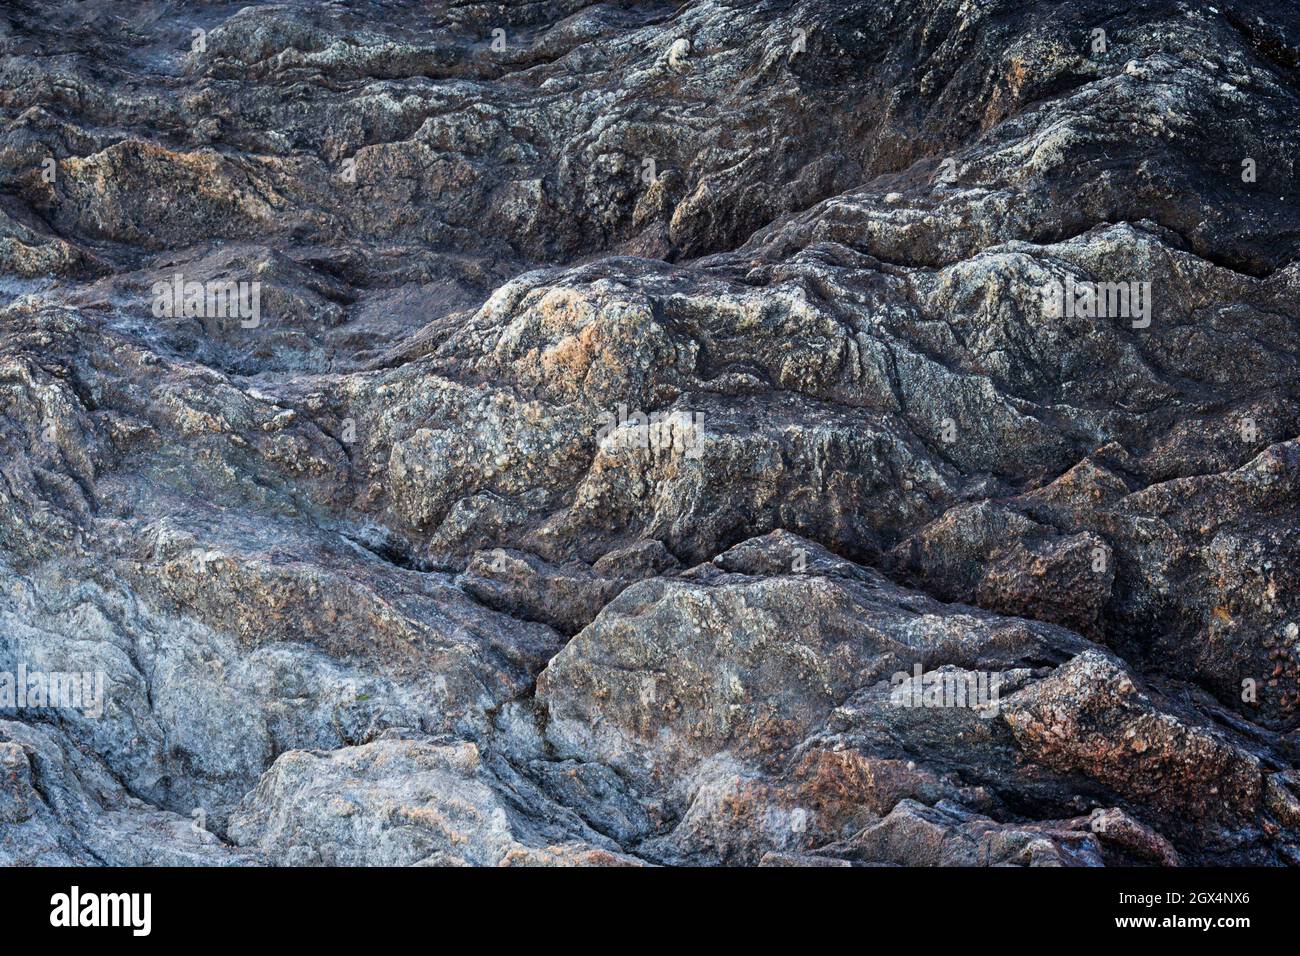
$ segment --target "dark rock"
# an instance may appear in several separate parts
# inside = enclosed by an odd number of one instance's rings
[[[449,3],[218,4],[162,0],[125,15],[104,4],[12,0],[0,15],[0,862],[25,864],[606,864],[901,865],[1294,864],[1300,861],[1300,360],[1299,16],[1287,5],[899,1]],[[6,704],[4,678],[18,671],[103,678],[98,706]],[[1099,282],[1098,310],[1048,294]]]

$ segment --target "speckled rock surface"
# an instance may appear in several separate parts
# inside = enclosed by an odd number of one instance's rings
[[[1115,5],[1098,0],[418,3],[157,1],[133,4],[11,1],[0,12],[0,863],[283,865],[1300,865],[1300,356],[1300,14],[1265,0]],[[56,706],[15,695],[17,676],[92,675],[103,697]]]

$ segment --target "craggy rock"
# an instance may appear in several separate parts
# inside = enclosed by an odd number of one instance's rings
[[[419,3],[156,0],[125,15],[111,4],[12,0],[0,9],[0,862],[100,864],[1298,865],[1300,857],[1300,273],[1300,15],[1264,0],[1120,5],[1099,0]],[[102,676],[102,707],[5,699],[5,679],[20,672]],[[1119,285],[1065,309],[1054,292],[1090,283]]]
[[[738,753],[759,758],[791,746],[821,723],[851,691],[920,665],[927,671],[940,662],[982,663],[1002,671],[1026,662],[1056,661],[1084,645],[1077,637],[1059,629],[955,608],[897,588],[876,574],[849,564],[847,576],[826,576],[813,570],[766,576],[708,571],[688,581],[644,581],[626,590],[556,656],[538,679],[537,696],[548,712],[547,738],[562,755],[595,755],[631,780],[660,783],[677,777],[692,763],[734,744]],[[741,564],[754,542],[719,557],[721,566]],[[775,534],[764,543],[778,553],[787,550],[789,539]]]
[[[982,503],[952,509],[911,539],[895,547],[890,563],[899,575],[912,579],[946,600],[970,602],[1005,613],[1056,622],[1093,637],[1101,635],[1100,618],[1110,600],[1114,574],[1112,550],[1100,536],[1087,532],[1066,536],[1019,513]]]
[[[1003,704],[1003,716],[1021,748],[1038,761],[1057,770],[1079,770],[1174,820],[1181,815],[1228,824],[1239,823],[1258,808],[1263,775],[1258,760],[1208,729],[1190,725],[1156,709],[1122,668],[1097,652],[1086,652],[1044,679],[1012,696]]]
[[[371,744],[324,753],[293,751],[281,755],[231,820],[230,833],[236,842],[261,848],[276,862],[288,865],[524,865],[537,862],[604,863],[632,862],[615,851],[615,845],[583,825],[572,812],[544,805],[520,813],[518,803],[528,798],[483,768],[478,749],[468,741],[444,745],[417,740],[398,740],[386,735]]]
[[[139,799],[122,786],[103,762],[69,746],[50,730],[12,721],[0,722],[0,866],[126,865],[131,866],[265,865],[266,859],[257,852],[230,847],[208,829],[204,814],[182,815],[162,810]]]
[[[1127,850],[1135,857],[1165,866],[1178,866],[1180,862],[1178,855],[1168,840],[1140,823],[1118,808],[1094,811],[1089,820],[1090,829],[1104,842],[1111,842]]]
[[[539,620],[567,634],[575,633],[591,621],[596,615],[621,589],[621,583],[597,576],[589,566],[580,563],[570,568],[556,568],[533,556],[499,550],[495,552],[479,552],[471,559],[465,572],[457,578],[458,585],[482,603],[506,612],[517,618]]]

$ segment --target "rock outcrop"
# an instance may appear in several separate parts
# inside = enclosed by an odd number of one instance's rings
[[[1300,101],[1300,14],[1262,0],[1115,6],[1098,0],[424,3],[96,3],[12,1],[0,11],[0,863],[238,865],[1141,865],[1300,864]]]

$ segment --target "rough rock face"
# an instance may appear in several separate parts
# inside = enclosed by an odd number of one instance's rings
[[[1300,864],[1300,170],[1300,14],[1265,0],[1115,5],[1094,0],[762,0],[474,2],[8,2],[0,10],[0,864],[451,864],[1054,865]]]

